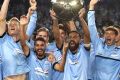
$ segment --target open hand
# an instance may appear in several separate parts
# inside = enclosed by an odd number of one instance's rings
[[[50,15],[53,20],[54,20],[58,19],[56,17],[56,12],[55,14],[54,10],[50,10]]]
[[[27,17],[24,15],[20,17],[20,25],[25,26],[27,25],[29,21]]]

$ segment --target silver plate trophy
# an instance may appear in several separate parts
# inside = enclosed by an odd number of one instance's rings
[[[82,8],[83,4],[83,0],[52,0],[52,5],[53,3],[52,7],[55,12],[56,12],[58,19],[64,21],[68,21],[77,16],[80,9]]]

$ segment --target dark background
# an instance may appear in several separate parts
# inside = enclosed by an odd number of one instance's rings
[[[120,25],[120,0],[101,0],[100,4],[99,2],[96,9],[96,18],[97,26],[100,27],[104,26],[105,25]],[[41,26],[45,26],[49,27],[50,20],[48,19],[50,19],[49,14],[49,10],[51,7],[51,0],[37,0],[38,6],[37,4],[38,10],[37,8],[38,14],[38,20],[37,24]],[[19,18],[21,15],[26,14],[29,6],[29,1],[27,0],[11,0],[10,2],[8,14],[7,19],[8,20],[12,17],[14,16]],[[86,2],[84,3],[88,4],[89,0],[85,0]],[[0,4],[2,4],[3,0],[0,0]]]

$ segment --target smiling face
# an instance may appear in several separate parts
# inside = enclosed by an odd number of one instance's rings
[[[44,51],[45,53],[45,50],[46,44],[44,39],[43,38],[39,38],[35,40],[35,45],[34,49],[38,58],[39,58],[45,55]]]
[[[12,36],[14,35],[18,35],[20,31],[19,26],[20,28],[20,23],[19,22],[15,17],[13,20],[12,18],[8,24],[8,34]]]
[[[114,44],[115,44],[115,40],[117,36],[117,33],[116,35],[115,30],[109,29],[105,31],[104,36],[106,44],[110,46]]]

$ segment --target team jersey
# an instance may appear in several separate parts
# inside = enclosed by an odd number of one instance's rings
[[[2,66],[3,78],[5,78],[9,76],[17,75],[22,74],[26,74],[30,70],[27,63],[26,57],[23,52],[19,41],[17,42],[14,41],[12,37],[6,34],[3,39],[4,39],[4,42],[1,46],[1,52],[0,50],[2,57]]]
[[[62,59],[62,51],[61,50],[57,48],[56,43],[57,42],[54,42],[50,43],[47,47],[46,52],[49,52],[47,53],[52,52],[55,57],[56,61],[56,62],[60,63]],[[58,70],[53,70],[53,76],[52,80],[63,80],[63,78],[64,72],[56,71]]]
[[[31,37],[32,36],[34,31],[36,27],[37,16],[37,12],[35,10],[34,12],[31,16],[30,19],[30,23],[29,21],[28,26],[26,32],[27,36]]]
[[[45,57],[45,58],[41,60],[37,58],[35,53],[34,53],[32,50],[28,59],[28,62],[31,70],[28,75],[28,80],[52,80],[52,69],[53,71],[52,63],[48,61],[47,57]]]
[[[89,56],[89,52],[85,50],[87,49],[84,48],[84,45],[81,43],[79,46],[78,50],[76,54],[71,54],[73,53],[69,50],[68,49],[67,56],[65,66],[64,72],[64,76],[63,80],[87,80],[88,78],[88,64]]]
[[[93,80],[119,80],[120,62],[120,48],[115,46],[116,45],[107,46],[109,45],[105,44],[105,41],[100,39],[97,32],[95,21],[95,15],[94,17],[95,12],[93,11],[89,11],[88,14],[88,24],[89,28],[88,26],[90,32],[91,40],[94,47],[95,53],[95,68],[94,72],[95,71],[94,73]],[[93,33],[94,31],[94,35]]]

